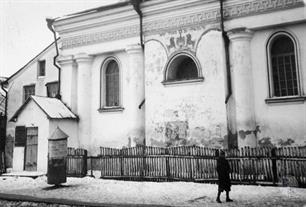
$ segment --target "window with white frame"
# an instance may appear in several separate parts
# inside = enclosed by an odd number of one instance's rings
[[[194,56],[189,53],[185,52],[180,52],[180,53],[173,55],[169,60],[166,66],[165,74],[165,78],[163,82],[164,84],[179,83],[194,81],[201,81],[204,79],[201,75],[201,71],[200,66],[198,62]]]
[[[102,66],[101,71],[101,83],[102,88],[101,93],[101,101],[102,105],[101,107],[105,109],[110,108],[116,108],[121,106],[120,99],[120,76],[119,65],[116,59],[111,57],[111,58],[106,59],[106,60]]]
[[[295,40],[289,33],[285,32],[278,32],[271,37],[268,43],[269,68],[270,92],[270,97],[285,97],[296,96],[300,95],[299,86],[299,79],[296,48],[296,44]]]

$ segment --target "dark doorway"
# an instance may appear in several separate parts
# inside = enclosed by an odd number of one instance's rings
[[[27,136],[26,141],[26,145],[25,164],[25,170],[28,171],[36,171],[37,169],[37,157],[38,133],[38,128],[36,127],[28,127],[26,130],[26,134]]]

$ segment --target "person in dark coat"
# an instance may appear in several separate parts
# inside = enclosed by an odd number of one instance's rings
[[[221,203],[220,196],[223,191],[227,192],[226,193],[226,202],[230,202],[234,201],[229,197],[229,192],[231,189],[231,184],[229,175],[230,171],[230,168],[228,160],[226,160],[224,151],[221,151],[218,159],[217,160],[217,164],[218,182],[218,193],[216,201],[219,203]]]

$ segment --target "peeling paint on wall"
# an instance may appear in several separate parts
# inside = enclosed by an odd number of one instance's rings
[[[241,139],[245,139],[247,135],[249,135],[253,133],[256,137],[258,132],[259,134],[261,131],[259,126],[256,126],[255,130],[241,130],[238,132]]]
[[[186,121],[174,121],[172,122],[167,122],[165,127],[166,129],[165,135],[167,139],[186,139],[187,135],[188,127],[188,122]]]
[[[283,147],[287,146],[291,146],[295,141],[293,139],[289,138],[285,140],[281,139],[278,140],[278,145]]]
[[[227,133],[226,122],[226,107],[224,103],[225,92],[224,85],[224,70],[221,56],[219,55],[222,51],[222,37],[220,32],[213,31],[205,33],[202,37],[204,31],[198,30],[185,30],[166,34],[162,36],[153,36],[157,41],[148,41],[146,44],[145,58],[146,72],[146,138],[149,145],[158,146],[167,146],[190,145],[213,147],[223,147],[224,143],[224,137]],[[167,86],[162,84],[164,77],[164,71],[167,60],[173,52],[178,52],[183,48],[190,50],[193,48],[201,66],[204,81],[190,84],[183,84]],[[197,41],[201,35],[201,41]],[[209,52],[206,48],[210,48]]]
[[[271,138],[269,137],[263,137],[265,138],[261,138],[258,142],[258,145],[261,147],[274,147],[275,145],[271,142]]]

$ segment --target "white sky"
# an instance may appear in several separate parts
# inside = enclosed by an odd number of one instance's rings
[[[119,0],[0,0],[0,76],[4,76],[8,77],[18,70],[39,53],[53,41],[53,35],[50,30],[48,30],[46,22],[46,17],[51,17],[53,18],[80,11],[101,6],[105,4],[111,4],[116,2]]]

